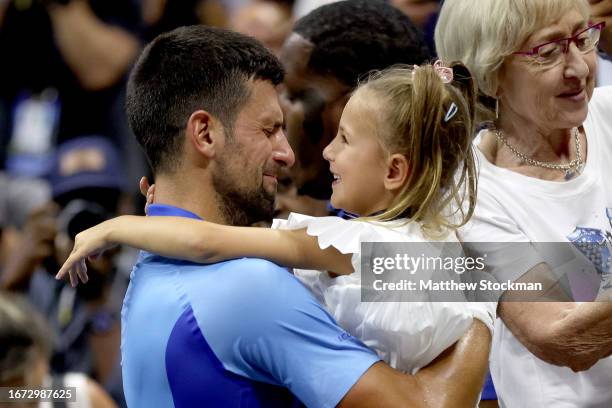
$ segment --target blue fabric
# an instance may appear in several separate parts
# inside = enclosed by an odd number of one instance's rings
[[[481,396],[481,400],[496,400],[498,399],[496,393],[492,378],[490,372],[487,375]]]
[[[134,269],[122,312],[122,351],[125,394],[130,407],[171,406],[267,407],[294,406],[300,401],[309,407],[334,407],[368,368],[379,359],[374,353],[339,327],[333,319],[304,287],[286,270],[267,261],[247,258],[209,265],[203,265],[170,259],[143,252]],[[148,208],[149,215],[197,216],[184,210],[167,206],[153,205]]]
[[[176,216],[195,219],[202,220],[199,216],[189,211],[176,207],[168,205],[152,204],[147,207],[147,212],[149,216]]]
[[[358,216],[342,209],[338,209],[334,207],[333,206],[330,201],[328,201],[326,207],[328,214],[332,216],[336,216],[345,219],[353,219],[358,217]]]

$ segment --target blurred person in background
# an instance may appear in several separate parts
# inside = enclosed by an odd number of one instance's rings
[[[0,291],[0,387],[23,388],[33,389],[44,388],[75,387],[75,397],[76,401],[64,403],[39,402],[35,401],[21,405],[13,402],[4,404],[0,402],[0,407],[9,407],[51,408],[55,406],[65,406],[69,408],[112,408],[117,406],[97,383],[81,373],[67,373],[63,375],[52,375],[50,371],[49,360],[51,356],[52,340],[52,334],[42,318],[25,299],[10,293]]]
[[[295,19],[299,19],[303,17],[312,11],[322,6],[330,4],[335,2],[339,0],[295,0],[293,8],[293,14]]]
[[[601,52],[598,58],[598,66],[596,82],[597,86],[603,86],[612,85],[612,0],[589,0],[591,11],[593,21],[602,21],[606,23],[606,27],[602,31],[599,46]]]
[[[322,155],[323,150],[337,133],[340,116],[347,101],[360,79],[370,71],[383,69],[395,64],[421,64],[430,58],[429,51],[418,28],[401,12],[384,1],[374,0],[354,0],[337,2],[318,8],[296,22],[292,33],[283,46],[280,57],[287,74],[281,90],[281,101],[285,116],[287,136],[295,153],[296,161],[290,172],[290,179],[280,180],[286,184],[284,193],[279,186],[278,206],[279,214],[294,212],[318,216],[338,212],[327,205],[331,192],[332,176]]]
[[[279,1],[262,1],[254,1],[236,11],[230,20],[229,25],[230,29],[253,37],[262,43],[276,55],[278,56],[281,48],[290,33],[293,24],[290,3]]]
[[[122,130],[121,121],[125,122],[122,110],[122,91],[125,76],[135,57],[140,45],[138,38],[140,22],[136,0],[5,0],[0,3],[0,53],[2,60],[0,67],[0,99],[5,108],[6,114],[0,130],[0,165],[14,174],[39,176],[47,170],[54,146],[66,140],[88,134],[98,134],[114,140],[121,148],[124,140],[132,140]]]
[[[71,140],[60,145],[55,156],[49,178],[53,201],[33,213],[26,222],[20,241],[15,244],[0,278],[3,289],[26,293],[32,305],[45,316],[55,336],[51,366],[54,372],[76,371],[86,373],[100,382],[119,403],[123,403],[123,397],[119,362],[120,328],[119,312],[127,284],[127,271],[119,265],[118,250],[114,250],[88,262],[93,271],[91,283],[75,289],[62,282],[56,281],[53,277],[72,249],[75,235],[81,230],[116,215],[124,189],[124,180],[119,153],[112,143],[103,137],[84,137]]]
[[[46,180],[39,179],[19,178],[11,177],[0,171],[0,277],[6,263],[11,259],[10,254],[14,249],[17,242],[21,241],[21,235],[27,220],[31,217],[32,213],[48,202],[51,196],[50,192],[50,188]]]
[[[208,26],[223,27],[227,25],[227,21],[230,11],[225,3],[220,0],[141,0],[141,13],[144,26],[143,35],[145,42],[149,42],[159,34],[170,31],[178,27],[190,25],[203,24]]]
[[[431,51],[435,54],[434,32],[441,1],[439,0],[389,0],[390,4],[396,7],[408,16],[410,17],[414,24],[422,30],[425,40]]]

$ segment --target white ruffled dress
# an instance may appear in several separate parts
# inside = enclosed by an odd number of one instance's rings
[[[308,234],[317,237],[319,245],[322,249],[332,246],[344,254],[353,254],[352,262],[355,273],[334,278],[320,271],[294,269],[294,273],[311,291],[345,330],[362,341],[390,365],[399,370],[413,374],[428,364],[463,335],[472,323],[474,317],[483,321],[492,332],[496,305],[487,303],[449,302],[361,302],[360,246],[362,242],[425,242],[432,241],[425,238],[418,223],[401,220],[382,223],[348,220],[337,217],[312,217],[292,212],[287,220],[274,220],[272,228],[285,229],[306,229]],[[444,240],[457,242],[453,233]]]

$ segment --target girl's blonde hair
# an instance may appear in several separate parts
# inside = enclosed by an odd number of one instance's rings
[[[381,101],[380,110],[385,128],[381,133],[383,150],[388,154],[399,153],[405,155],[409,163],[409,176],[394,203],[383,213],[372,218],[383,221],[405,218],[420,222],[426,235],[431,237],[445,235],[449,230],[463,226],[474,212],[477,180],[472,145],[475,129],[474,111],[476,100],[476,87],[469,70],[461,64],[452,64],[454,79],[451,83],[444,83],[431,64],[415,68],[397,66],[370,76],[369,80],[358,88],[357,92],[363,90],[372,91]]]

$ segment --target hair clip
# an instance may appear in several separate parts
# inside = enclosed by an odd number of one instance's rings
[[[447,122],[454,117],[455,114],[457,113],[458,109],[457,105],[453,102],[452,102],[449,108],[446,113],[446,114],[444,118],[444,122]]]
[[[433,66],[434,71],[438,74],[443,83],[451,83],[453,80],[453,72],[452,68],[446,67],[443,64],[441,60],[436,60]]]

